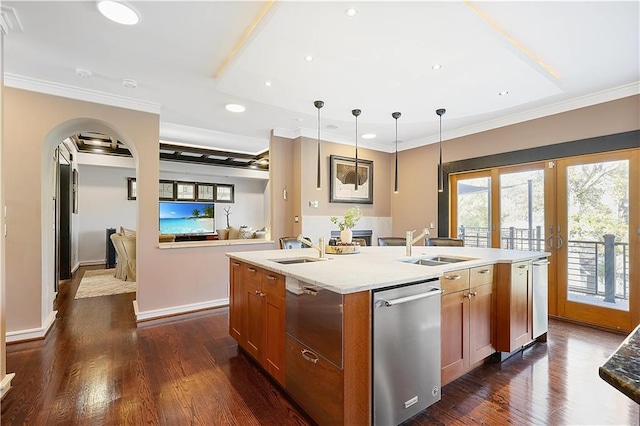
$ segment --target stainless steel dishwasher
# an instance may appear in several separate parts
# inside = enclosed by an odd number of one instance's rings
[[[438,279],[373,292],[372,300],[374,321],[373,328],[373,419],[375,425],[397,425],[440,400],[441,370],[441,290],[436,286]]]

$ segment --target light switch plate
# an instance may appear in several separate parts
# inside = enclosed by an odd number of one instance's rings
[[[318,208],[319,204],[317,200],[313,200],[315,201],[309,201],[309,207],[312,208]]]
[[[299,216],[295,215],[297,216],[294,216],[294,221],[295,223],[299,223]]]

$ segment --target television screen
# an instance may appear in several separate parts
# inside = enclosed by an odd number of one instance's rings
[[[215,229],[214,210],[214,203],[183,202],[160,202],[159,223],[160,234],[204,234],[213,233]]]

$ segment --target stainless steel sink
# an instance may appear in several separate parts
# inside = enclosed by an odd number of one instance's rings
[[[426,266],[441,266],[452,263],[462,262],[466,261],[475,260],[475,258],[457,258],[445,256],[432,256],[434,257],[414,258],[402,260],[402,262],[416,264]]]
[[[281,264],[290,264],[309,263],[316,262],[320,260],[322,260],[318,258],[300,257],[301,258],[297,258],[275,259],[271,259],[271,261]]]

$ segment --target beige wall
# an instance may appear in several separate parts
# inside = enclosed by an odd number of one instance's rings
[[[270,167],[269,167],[271,195],[271,232],[272,238],[275,242],[281,237],[294,235],[293,225],[294,207],[294,174],[293,170],[294,158],[294,146],[292,140],[284,138],[272,136],[270,142]],[[288,193],[288,199],[285,201],[283,195],[285,188]]]
[[[140,313],[157,312],[196,303],[204,304],[228,298],[228,265],[224,252],[273,248],[273,244],[253,246],[215,247],[164,250],[158,249],[158,204],[157,183],[159,179],[159,115],[128,110],[16,89],[6,88],[5,93],[5,159],[2,180],[13,184],[7,186],[6,194],[8,233],[7,237],[6,270],[7,333],[45,327],[52,310],[53,295],[51,291],[53,258],[48,258],[46,247],[51,247],[52,240],[47,229],[52,189],[46,168],[55,146],[73,131],[94,130],[106,132],[118,137],[130,147],[136,158],[138,194],[137,245],[138,291],[137,300]],[[82,128],[88,123],[92,123],[92,128]]]
[[[334,215],[341,216],[353,204],[337,203],[329,203],[330,192],[329,183],[330,155],[334,155],[355,158],[355,147],[323,141],[321,148],[321,177],[322,186],[321,190],[316,190],[317,140],[303,137],[295,140],[300,146],[300,152],[297,160],[300,164],[300,198],[301,214],[306,215],[319,216]],[[358,147],[359,158],[373,161],[374,176],[373,180],[374,184],[373,204],[358,204],[364,216],[391,216],[391,195],[393,187],[391,170],[392,158],[390,154]],[[318,209],[309,207],[309,201],[318,200]]]
[[[448,162],[560,143],[631,131],[640,129],[640,96],[633,96],[617,100],[471,135],[443,142],[443,162]],[[437,174],[438,148],[435,144],[400,152],[399,158],[400,182],[400,193],[392,196],[393,228],[394,235],[403,235],[406,230],[423,228],[427,222],[434,221],[437,230]],[[442,125],[446,129],[446,121]]]

